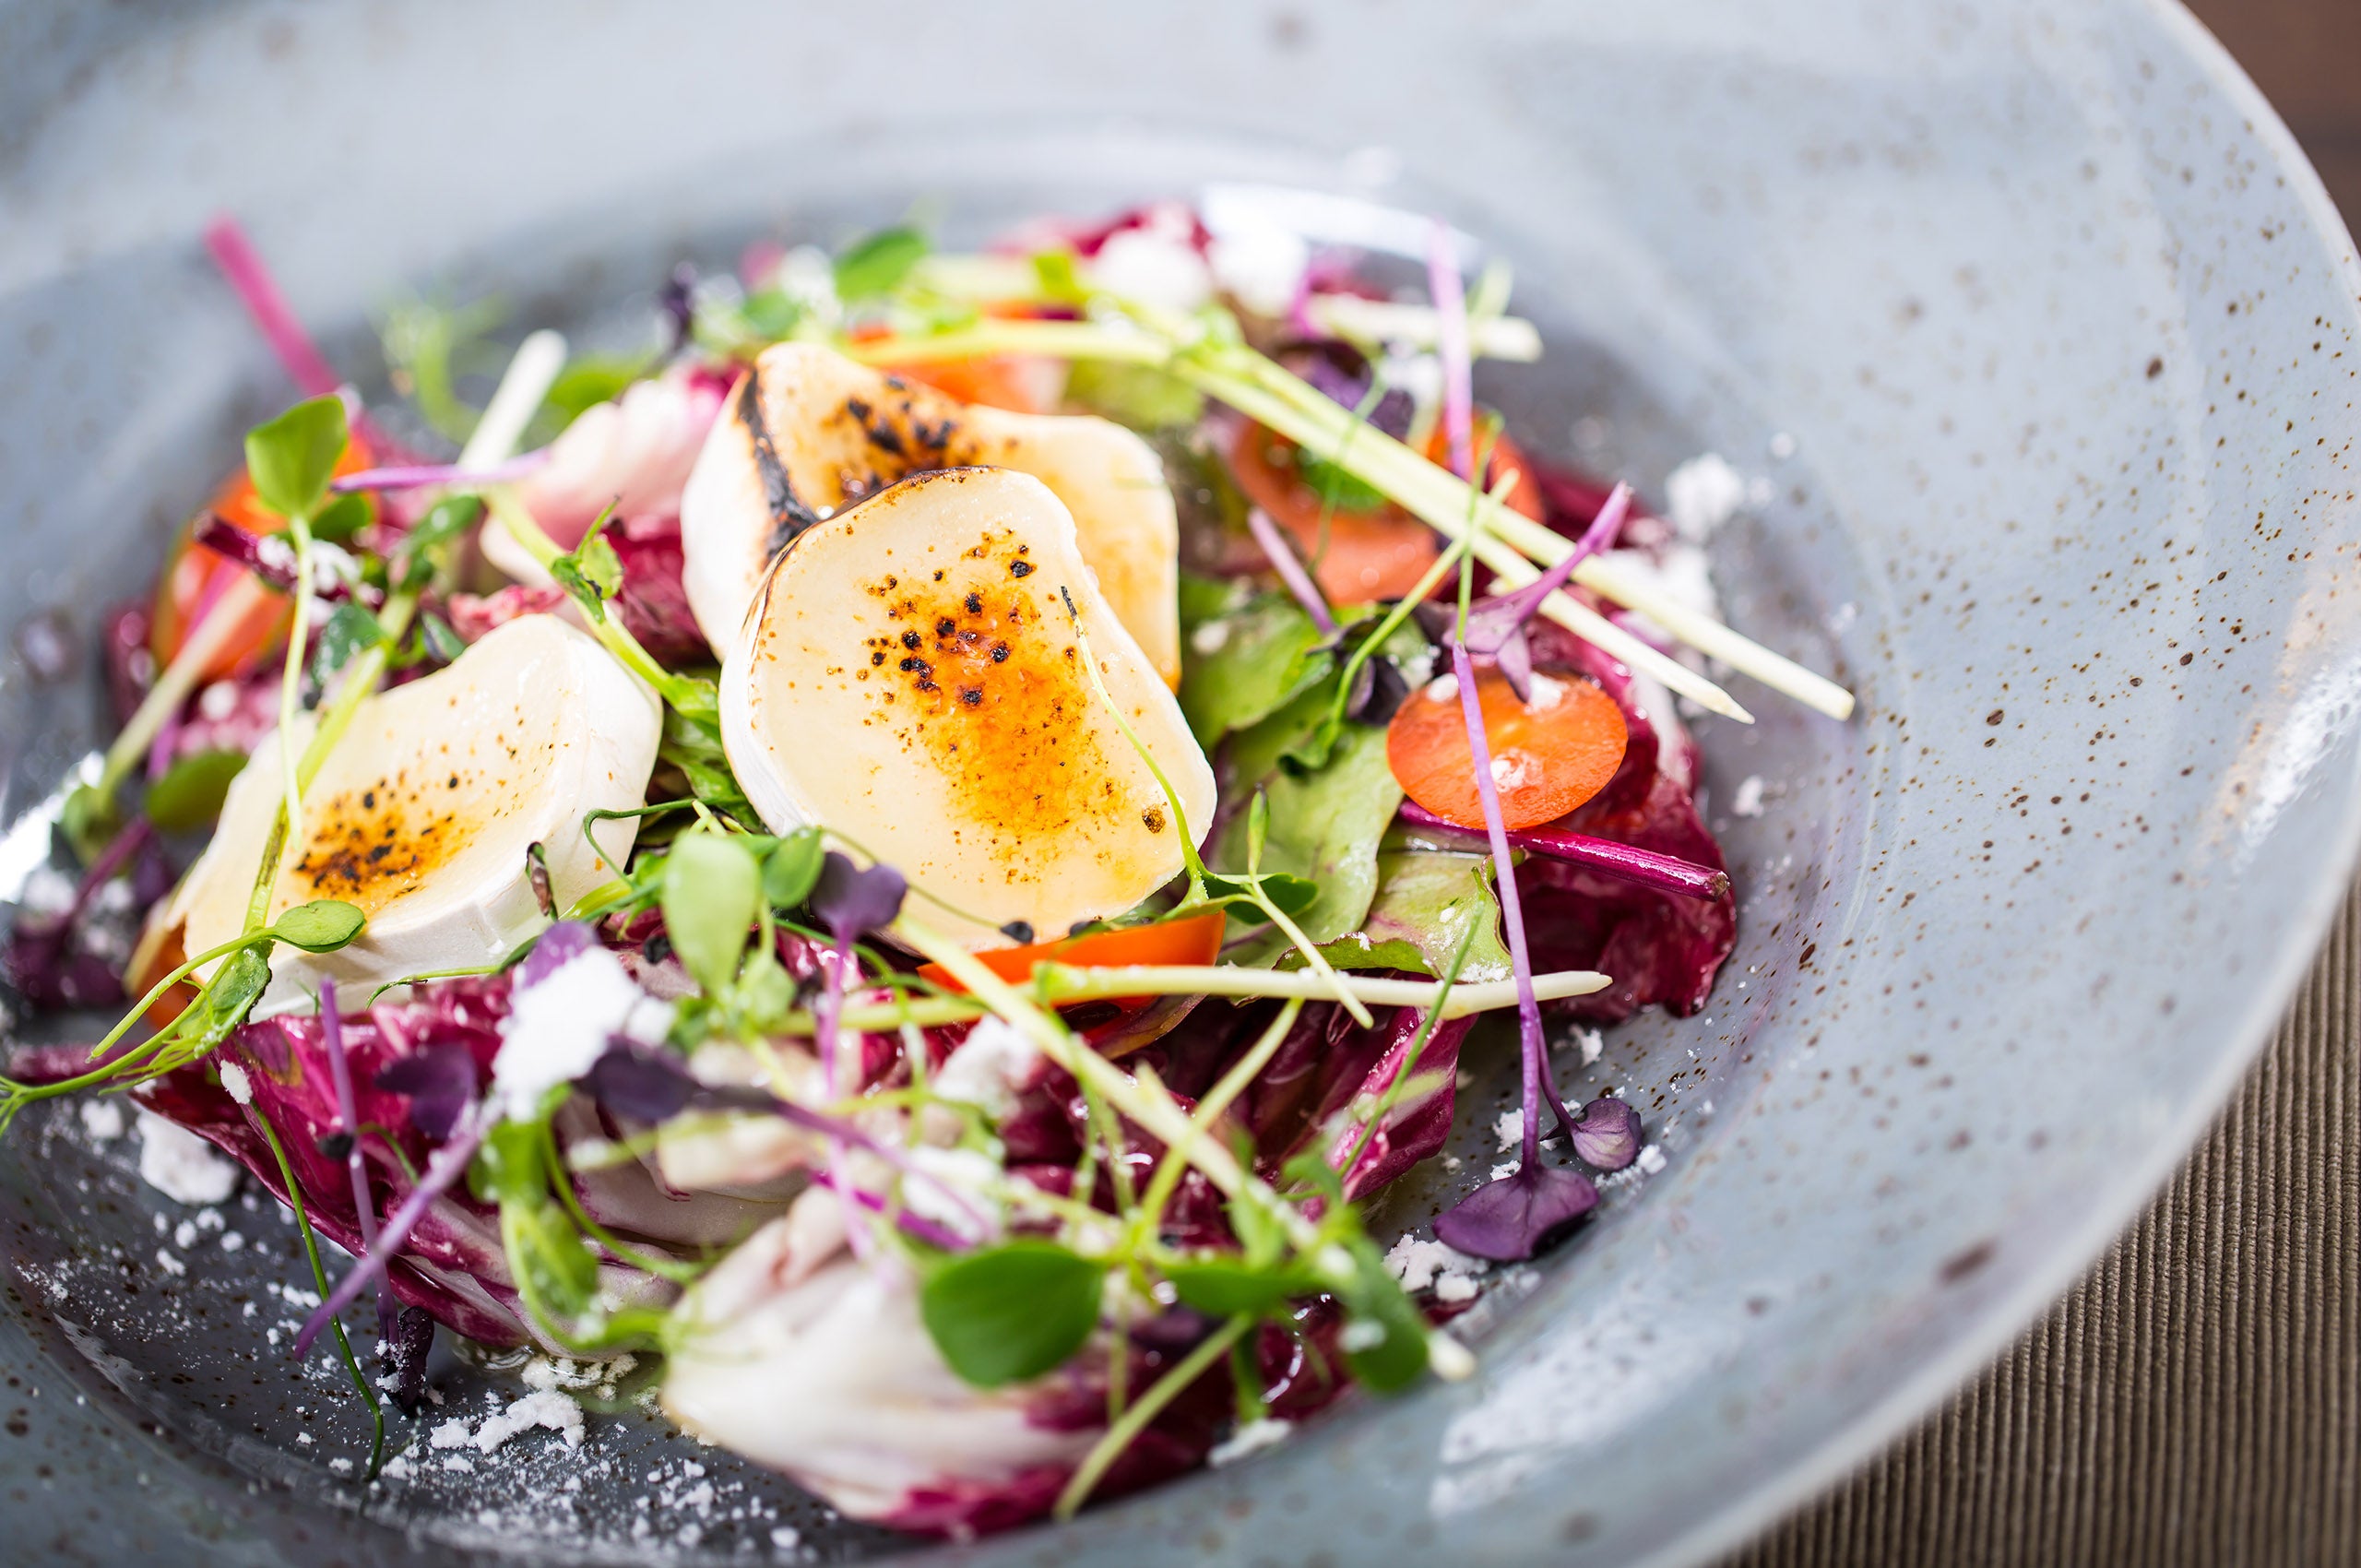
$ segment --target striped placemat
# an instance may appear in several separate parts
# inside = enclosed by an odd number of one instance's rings
[[[2143,1218],[2058,1305],[1955,1400],[1845,1483],[1730,1560],[1725,1568],[2058,1568],[2061,1565],[2219,1568],[2361,1564],[2361,892],[2355,893],[2273,1041],[2216,1127]]]

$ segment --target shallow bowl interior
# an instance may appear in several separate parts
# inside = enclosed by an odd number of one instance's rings
[[[217,207],[241,211],[340,364],[374,364],[363,315],[404,287],[504,293],[517,319],[613,333],[677,255],[721,262],[756,233],[833,239],[918,203],[956,239],[1039,208],[1081,211],[1218,186],[1359,196],[1448,218],[1513,264],[1552,356],[1487,386],[1544,448],[1660,489],[1674,462],[1711,448],[1761,482],[1748,514],[1714,540],[1716,580],[1738,625],[1855,686],[1863,712],[1837,726],[1738,682],[1757,726],[1705,725],[1709,799],[1745,903],[1740,947],[1703,1017],[1627,1026],[1582,1080],[1638,1100],[1667,1161],[1541,1265],[1509,1272],[1464,1326],[1484,1366],[1470,1384],[1347,1408],[1270,1455],[974,1552],[988,1561],[1381,1560],[1423,1545],[1468,1562],[1691,1560],[1726,1542],[1925,1406],[2082,1263],[2186,1145],[2261,1037],[2342,887],[2355,826],[2353,423],[2355,288],[2349,244],[2277,123],[2185,17],[2126,0],[2058,20],[2030,3],[1904,17],[1875,4],[1702,1],[1644,16],[1601,2],[1456,15],[1418,6],[1025,7],[979,30],[916,6],[620,13],[426,4],[110,14],[28,6],[0,15],[1,98],[0,497],[13,516],[0,626],[53,615],[87,644],[97,607],[141,588],[167,529],[212,482],[242,426],[287,395],[193,237]],[[257,1245],[225,1258],[66,1114],[0,1151],[9,1284],[0,1479],[27,1531],[98,1559],[184,1558],[189,1535],[251,1560],[399,1559],[419,1546],[615,1559],[773,1549],[776,1529],[830,1557],[891,1549],[639,1416],[617,1414],[587,1450],[355,1495],[330,1466],[352,1450],[352,1413],[269,1344],[299,1275],[274,1217],[224,1211]],[[18,880],[49,850],[42,806],[99,734],[88,682],[38,683],[21,657],[0,683],[10,819],[0,875]],[[1507,1083],[1498,1046],[1477,1053],[1458,1142],[1387,1207],[1406,1226],[1488,1168]],[[1760,817],[1729,809],[1745,778],[1765,783]]]

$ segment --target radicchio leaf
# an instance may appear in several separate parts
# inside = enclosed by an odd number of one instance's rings
[[[423,1046],[392,1062],[376,1075],[374,1085],[382,1090],[409,1097],[409,1120],[419,1132],[437,1143],[452,1136],[466,1108],[477,1099],[481,1078],[474,1055],[465,1044],[448,1042]]]
[[[1453,1248],[1474,1256],[1504,1262],[1529,1259],[1549,1237],[1585,1216],[1599,1201],[1596,1186],[1581,1173],[1528,1160],[1508,1176],[1490,1182],[1437,1218],[1434,1228],[1437,1238]]]

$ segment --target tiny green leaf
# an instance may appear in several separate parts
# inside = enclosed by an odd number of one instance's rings
[[[1088,292],[1081,280],[1075,255],[1071,249],[1056,248],[1035,253],[1031,258],[1039,291],[1047,299],[1068,304],[1080,304],[1086,302]]]
[[[206,826],[219,816],[229,785],[248,761],[244,754],[228,750],[205,750],[178,759],[148,790],[144,802],[146,814],[158,829],[167,833],[189,832]]]
[[[1321,1294],[1327,1287],[1309,1271],[1287,1266],[1259,1266],[1235,1255],[1217,1255],[1168,1264],[1161,1270],[1185,1305],[1210,1315],[1227,1317],[1246,1314],[1261,1317],[1275,1314],[1289,1300]]]
[[[1348,1365],[1359,1383],[1375,1392],[1389,1393],[1409,1385],[1425,1371],[1429,1360],[1426,1323],[1371,1243],[1362,1237],[1347,1243],[1355,1264],[1354,1283],[1342,1292],[1347,1309],[1347,1325],[1341,1337]]]
[[[836,258],[834,268],[835,288],[840,301],[849,303],[888,293],[899,286],[931,247],[925,234],[905,224],[878,231],[855,243]]]
[[[825,861],[825,844],[818,829],[805,828],[783,837],[764,862],[763,887],[765,898],[774,909],[791,909],[801,905],[813,891]]]
[[[437,659],[446,663],[456,660],[465,650],[467,646],[448,622],[440,616],[430,612],[421,613],[420,620],[421,632],[426,648]]]
[[[1039,1376],[1062,1363],[1085,1345],[1098,1319],[1104,1265],[1044,1239],[1022,1238],[954,1256],[929,1275],[919,1292],[921,1317],[931,1339],[955,1374],[972,1385],[988,1389]]]
[[[660,901],[670,941],[690,973],[709,996],[721,996],[732,983],[758,911],[760,871],[753,856],[727,835],[703,830],[682,834],[674,842],[666,861]]]
[[[196,1018],[175,1043],[174,1054],[191,1060],[210,1051],[240,1026],[269,981],[270,967],[262,944],[242,948],[227,957],[198,1001]]]
[[[79,785],[68,794],[61,808],[60,826],[78,860],[87,866],[110,844],[124,825],[119,805],[112,791],[89,783]]]
[[[374,512],[368,498],[359,492],[335,497],[313,518],[309,526],[314,538],[325,541],[340,543],[351,538],[373,521]]]
[[[357,603],[349,601],[338,604],[320,631],[313,654],[310,673],[314,682],[322,687],[358,653],[382,640],[384,630],[376,616]]]
[[[266,507],[284,517],[310,516],[316,508],[348,442],[346,413],[341,398],[330,393],[298,404],[275,419],[248,432],[245,444],[247,468],[258,499]]]
[[[366,923],[366,915],[358,906],[337,899],[318,899],[287,909],[270,928],[272,936],[309,953],[326,953],[341,949],[357,937]]]
[[[586,540],[574,553],[557,557],[550,563],[550,573],[594,622],[604,622],[607,603],[622,587],[623,574],[620,560],[610,542],[596,533]]]

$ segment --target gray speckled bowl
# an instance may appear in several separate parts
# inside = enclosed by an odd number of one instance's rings
[[[1468,1326],[1484,1365],[1472,1383],[1348,1409],[1255,1461],[965,1553],[976,1562],[1698,1562],[1838,1474],[1966,1374],[2095,1253],[2186,1147],[2261,1039],[2341,892],[2356,834],[2355,292],[2349,242],[2287,136],[2221,53],[2176,8],[2144,0],[1906,6],[1864,0],[969,7],[503,5],[97,8],[60,1],[0,8],[0,497],[10,520],[0,626],[56,607],[86,639],[98,604],[139,588],[164,529],[209,486],[242,424],[285,391],[194,240],[217,207],[240,210],[344,363],[371,362],[362,313],[405,283],[504,289],[525,315],[576,319],[639,293],[678,251],[712,255],[770,226],[829,237],[926,196],[955,234],[1044,205],[1084,209],[1216,179],[1347,189],[1448,213],[1512,259],[1554,343],[1550,363],[1491,386],[1542,443],[1659,487],[1675,460],[1711,446],[1762,481],[1757,506],[1716,539],[1716,573],[1739,624],[1856,684],[1862,716],[1837,727],[1741,685],[1762,725],[1708,730],[1712,799],[1762,778],[1763,814],[1721,820],[1747,907],[1741,945],[1705,1018],[1617,1030],[1587,1083],[1625,1086],[1668,1160],[1540,1267],[1512,1273]],[[707,1454],[744,1517],[682,1512],[682,1443],[629,1417],[492,1477],[353,1494],[326,1463],[352,1450],[351,1412],[265,1344],[291,1274],[282,1226],[232,1210],[260,1245],[174,1277],[153,1258],[179,1219],[69,1116],[43,1120],[0,1155],[0,1233],[16,1268],[0,1324],[0,1557],[312,1563],[484,1550],[620,1559],[763,1549],[781,1520],[830,1556],[882,1548]],[[11,817],[33,808],[94,738],[89,691],[38,683],[20,658],[0,682]],[[1505,1080],[1474,1087],[1460,1154],[1480,1162]],[[11,885],[46,849],[39,818],[0,841]],[[1419,1222],[1453,1177],[1439,1170],[1393,1216]],[[599,1505],[552,1504],[577,1472]]]

